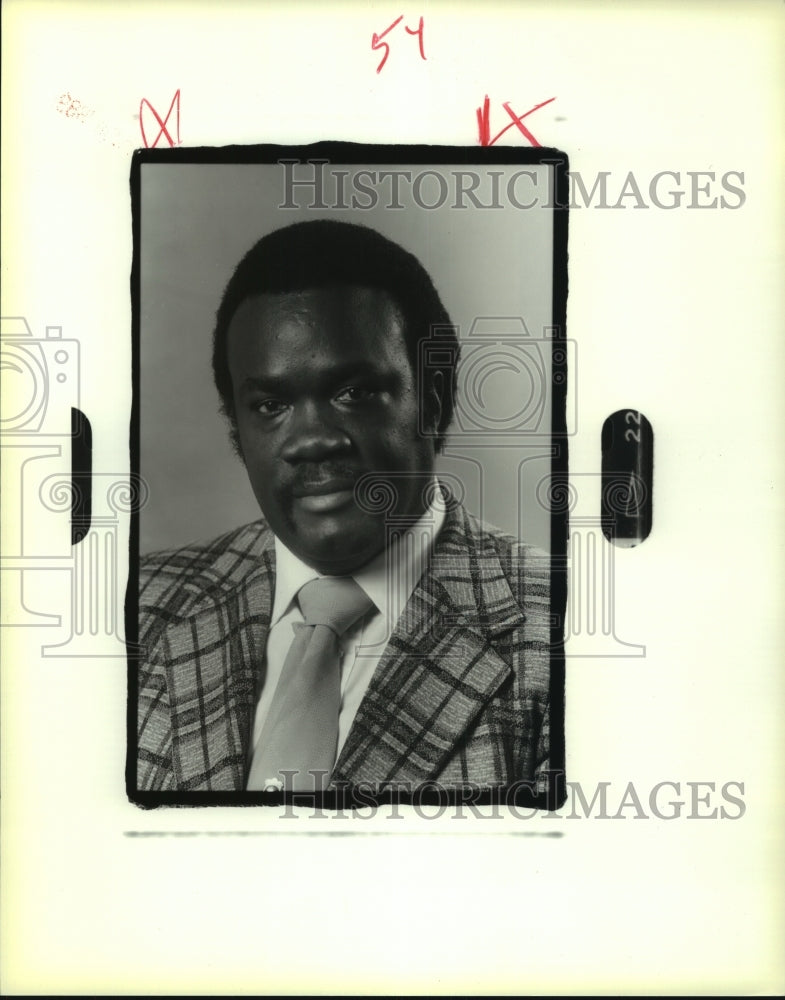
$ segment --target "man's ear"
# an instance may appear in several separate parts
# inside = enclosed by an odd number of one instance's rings
[[[426,398],[425,402],[426,408],[427,428],[430,433],[436,434],[441,421],[443,408],[444,388],[444,377],[442,371],[434,371],[430,379],[426,392]]]

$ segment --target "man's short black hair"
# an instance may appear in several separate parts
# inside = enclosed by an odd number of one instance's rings
[[[286,293],[333,285],[359,285],[386,292],[400,309],[404,323],[404,336],[413,373],[418,374],[420,341],[431,337],[433,328],[439,326],[439,361],[425,368],[421,404],[431,396],[437,371],[441,373],[440,399],[441,413],[435,437],[436,451],[441,450],[453,414],[459,346],[455,329],[430,277],[416,257],[376,231],[365,226],[329,220],[319,220],[292,224],[264,236],[242,257],[226,287],[217,313],[213,341],[213,375],[220,396],[222,412],[230,419],[235,447],[237,442],[233,394],[227,354],[227,331],[236,310],[249,297],[264,293]]]

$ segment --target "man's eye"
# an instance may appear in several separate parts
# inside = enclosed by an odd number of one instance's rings
[[[255,405],[255,409],[264,416],[275,416],[282,412],[286,408],[286,404],[279,400],[273,399],[266,399]]]
[[[359,386],[347,386],[338,393],[336,398],[341,402],[358,403],[367,401],[373,397],[374,391],[368,388]]]

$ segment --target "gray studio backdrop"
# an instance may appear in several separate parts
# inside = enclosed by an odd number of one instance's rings
[[[390,209],[384,196],[373,209],[279,209],[286,197],[282,165],[144,164],[141,173],[140,307],[141,417],[140,472],[149,487],[149,500],[139,516],[142,553],[211,538],[260,515],[241,463],[232,450],[211,377],[211,332],[219,299],[236,263],[259,237],[294,221],[330,217],[371,226],[415,254],[431,275],[462,340],[465,359],[459,382],[458,416],[438,468],[453,486],[462,484],[468,509],[508,532],[550,550],[550,513],[546,510],[550,423],[550,346],[542,341],[552,320],[553,211],[540,206],[530,209],[473,207],[455,208],[452,195],[435,209],[420,207],[412,197],[412,185],[400,184],[400,209]],[[418,201],[438,204],[438,188],[422,184]],[[415,175],[429,167],[372,165],[371,170],[409,170]],[[447,178],[453,169],[488,173],[488,167],[436,167]],[[539,174],[537,190],[545,190],[547,166],[526,166]],[[310,190],[297,189],[294,198],[306,206],[313,200]],[[346,166],[348,191],[359,166]],[[508,177],[523,168],[494,166]]]

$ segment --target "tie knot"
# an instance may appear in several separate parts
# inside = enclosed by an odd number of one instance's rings
[[[359,585],[351,577],[325,577],[308,583],[298,592],[298,602],[307,626],[326,625],[340,637],[358,621],[373,605],[371,600]]]

